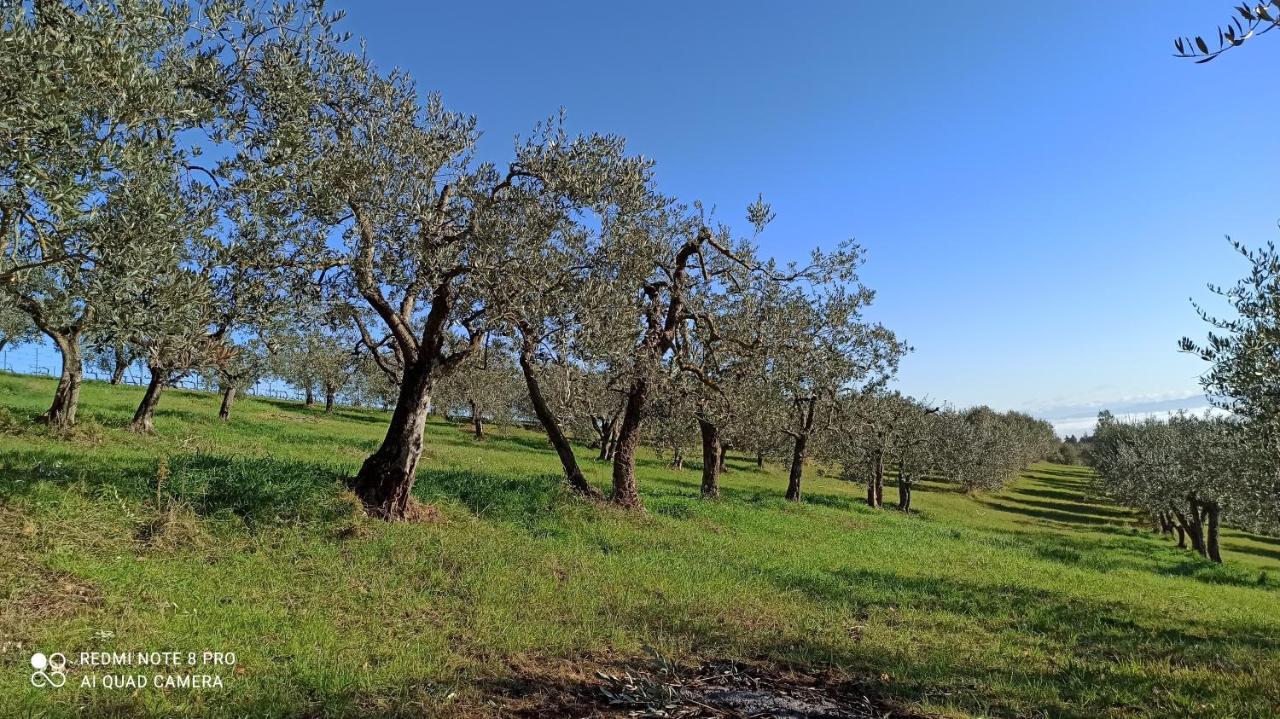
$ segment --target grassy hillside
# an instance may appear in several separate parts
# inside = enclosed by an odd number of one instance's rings
[[[1213,566],[1132,525],[1126,512],[1090,497],[1087,471],[1040,465],[1002,494],[972,498],[938,484],[918,491],[915,517],[862,507],[859,488],[809,472],[803,505],[783,502],[784,472],[731,456],[721,502],[698,500],[698,469],[672,471],[651,454],[642,456],[638,475],[648,513],[628,514],[574,500],[561,492],[556,459],[539,434],[501,428],[481,442],[450,424],[431,423],[417,491],[440,515],[428,523],[388,525],[362,519],[341,484],[381,437],[383,414],[343,409],[330,417],[291,403],[244,400],[227,424],[217,422],[214,396],[170,391],[162,400],[155,437],[137,437],[123,430],[142,389],[87,385],[81,427],[71,437],[53,437],[27,423],[52,394],[52,381],[0,376],[0,716],[479,716],[537,712],[569,693],[596,697],[612,676],[639,667],[737,661],[751,671],[801,674],[867,694],[885,706],[921,715],[1088,717],[1271,717],[1280,715],[1280,539],[1225,533],[1226,567]],[[72,665],[62,689],[31,687],[29,657],[35,652],[234,651],[236,666],[219,668],[222,689],[80,689],[86,669]],[[583,449],[584,469],[603,488],[609,472]]]

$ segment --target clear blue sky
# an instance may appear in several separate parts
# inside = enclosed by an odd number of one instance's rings
[[[657,159],[661,185],[666,192],[716,205],[722,217],[740,223],[746,204],[762,191],[778,215],[763,239],[764,250],[785,258],[853,236],[870,252],[864,278],[879,293],[873,313],[917,348],[901,368],[901,389],[950,401],[1032,411],[1074,431],[1102,405],[1130,411],[1200,406],[1197,360],[1175,351],[1179,336],[1204,334],[1187,297],[1206,297],[1204,282],[1231,282],[1245,270],[1222,239],[1224,233],[1256,243],[1277,237],[1278,103],[1269,81],[1280,54],[1280,35],[1262,38],[1204,66],[1170,57],[1175,34],[1212,33],[1231,13],[1231,1],[1206,0],[1048,3],[1005,0],[936,3],[590,2],[345,2],[347,29],[367,38],[370,53],[381,65],[408,68],[424,90],[439,90],[450,107],[477,115],[485,132],[483,154],[500,161],[509,155],[511,137],[564,105],[572,129],[620,132],[636,151]]]
[[[1054,3],[994,1],[941,3],[602,2],[346,2],[348,28],[366,38],[379,63],[404,67],[453,107],[479,116],[489,157],[505,157],[512,136],[564,105],[573,129],[623,133],[636,151],[655,158],[665,191],[716,205],[724,218],[740,222],[745,204],[762,191],[779,216],[762,241],[765,250],[786,258],[853,235],[869,250],[864,279],[879,292],[873,313],[917,348],[901,368],[901,388],[954,402],[1030,410],[1062,422],[1105,405],[1132,410],[1200,405],[1199,360],[1175,351],[1179,336],[1204,334],[1187,297],[1206,297],[1204,282],[1232,282],[1244,269],[1221,238],[1227,233],[1253,242],[1276,238],[1280,106],[1269,80],[1280,54],[1280,36],[1265,37],[1204,66],[1170,57],[1174,35],[1210,32],[1233,11],[1231,2],[1207,0]]]

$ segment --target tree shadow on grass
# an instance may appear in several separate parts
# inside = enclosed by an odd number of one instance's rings
[[[1018,494],[1053,500],[1061,500],[1091,505],[1098,504],[1107,505],[1108,501],[1100,497],[1094,498],[1086,494],[1070,491],[1029,487],[1018,487],[1014,492]]]
[[[1017,503],[1022,506],[1032,507],[1094,518],[1109,518],[1125,520],[1136,519],[1135,514],[1129,510],[1112,506],[1084,504],[1077,502],[1071,502],[1035,499],[1025,499],[1018,495],[1027,493],[1021,490],[1011,494],[1003,495],[997,498]]]
[[[1099,526],[1115,523],[1111,520],[1072,512],[1022,506],[1010,503],[1014,501],[1007,497],[990,498],[977,500],[979,504],[998,511],[1025,516],[1033,519],[1085,526]]]
[[[424,468],[419,470],[413,494],[423,502],[453,501],[460,504],[476,515],[491,520],[507,522],[529,527],[540,526],[556,521],[565,507],[573,503],[586,504],[569,491],[561,474],[520,475],[497,474],[460,469],[438,469]]]
[[[1183,696],[1206,697],[1211,693],[1232,694],[1236,682],[1249,683],[1251,670],[1223,660],[1243,647],[1264,656],[1280,651],[1280,639],[1266,626],[1237,622],[1182,622],[1166,617],[1150,617],[1123,604],[1075,597],[1036,588],[1011,585],[970,583],[952,579],[910,576],[864,569],[848,569],[831,572],[773,569],[767,576],[782,591],[798,591],[821,603],[839,603],[853,608],[892,607],[946,622],[945,616],[987,618],[985,631],[1005,635],[1014,643],[1031,644],[1040,639],[1057,650],[1056,670],[1045,671],[1029,666],[1024,677],[1012,677],[1031,688],[1050,682],[1072,712],[1056,706],[1053,716],[1091,717],[1106,713],[1099,710],[1152,701],[1153,688],[1170,684]],[[1006,703],[1014,698],[997,692],[985,693],[979,687],[1009,681],[1008,669],[952,657],[943,649],[937,661],[909,662],[892,668],[898,676],[909,677],[908,693],[917,699],[928,692],[962,683],[975,689],[970,709],[984,710],[987,702],[1016,711],[1018,706]],[[1137,661],[1157,668],[1173,660],[1181,671],[1158,677],[1116,669]],[[1211,688],[1201,679],[1207,675],[1220,679]],[[887,665],[864,666],[870,671],[890,671]],[[1095,677],[1094,683],[1080,683],[1081,673]]]
[[[1280,537],[1276,537],[1254,533],[1236,529],[1224,529],[1223,534],[1224,538],[1229,538],[1233,535],[1237,535],[1240,538],[1249,540],[1255,542],[1280,547]]]
[[[352,505],[341,499],[346,473],[343,469],[323,464],[280,460],[268,457],[250,458],[203,454],[177,455],[161,462],[153,457],[87,455],[60,446],[7,458],[0,465],[0,497],[14,499],[32,492],[42,482],[65,488],[79,487],[88,493],[154,504],[157,496],[187,505],[201,517],[238,517],[249,529],[268,524],[326,521],[352,513]]]
[[[1240,544],[1236,542],[1226,541],[1222,541],[1222,548],[1229,551],[1234,552],[1248,554],[1261,558],[1280,562],[1280,550],[1274,550]]]
[[[1038,532],[1016,532],[1011,535],[1021,548],[1040,558],[1072,566],[1103,572],[1129,570],[1165,576],[1187,577],[1206,584],[1252,587],[1258,586],[1256,570],[1238,566],[1216,564],[1188,550],[1178,549],[1172,543],[1145,535],[1117,533],[1108,536],[1083,538]]]

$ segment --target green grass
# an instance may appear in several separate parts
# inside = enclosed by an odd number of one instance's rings
[[[444,422],[430,423],[416,494],[442,511],[437,523],[388,525],[362,519],[341,485],[381,437],[385,414],[343,409],[331,418],[293,403],[243,400],[229,423],[217,423],[214,396],[174,390],[163,397],[155,437],[138,437],[124,430],[141,390],[90,383],[83,392],[82,427],[62,438],[28,423],[53,393],[49,379],[0,377],[0,716],[356,716],[493,715],[486,698],[531,665],[601,666],[640,661],[653,651],[676,661],[736,659],[835,669],[862,683],[866,692],[918,713],[963,717],[1272,717],[1280,715],[1280,540],[1228,531],[1223,538],[1226,566],[1211,565],[1134,525],[1127,513],[1091,496],[1087,470],[1039,465],[1002,494],[971,498],[939,483],[916,491],[917,516],[866,509],[858,499],[862,489],[807,470],[805,504],[783,502],[784,472],[731,456],[721,502],[698,500],[698,469],[670,470],[653,455],[642,455],[638,475],[647,513],[629,514],[575,500],[561,490],[556,458],[538,434],[498,428],[483,442]],[[83,670],[73,666],[66,687],[54,690],[30,687],[28,658],[33,651],[235,651],[239,662],[218,691],[80,689]],[[582,450],[588,478],[604,488],[609,470]]]

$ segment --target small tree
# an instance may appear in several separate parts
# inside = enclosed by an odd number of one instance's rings
[[[222,397],[219,409],[219,420],[228,421],[237,396],[252,387],[269,372],[271,358],[266,343],[257,338],[237,345],[229,346],[225,354],[216,360],[215,375]]]
[[[482,350],[465,361],[458,370],[441,381],[432,401],[446,413],[464,407],[474,435],[478,440],[484,438],[484,424],[486,420],[496,424],[510,422],[517,413],[517,408],[523,406],[526,395],[525,385],[511,353],[500,340],[487,339]]]

